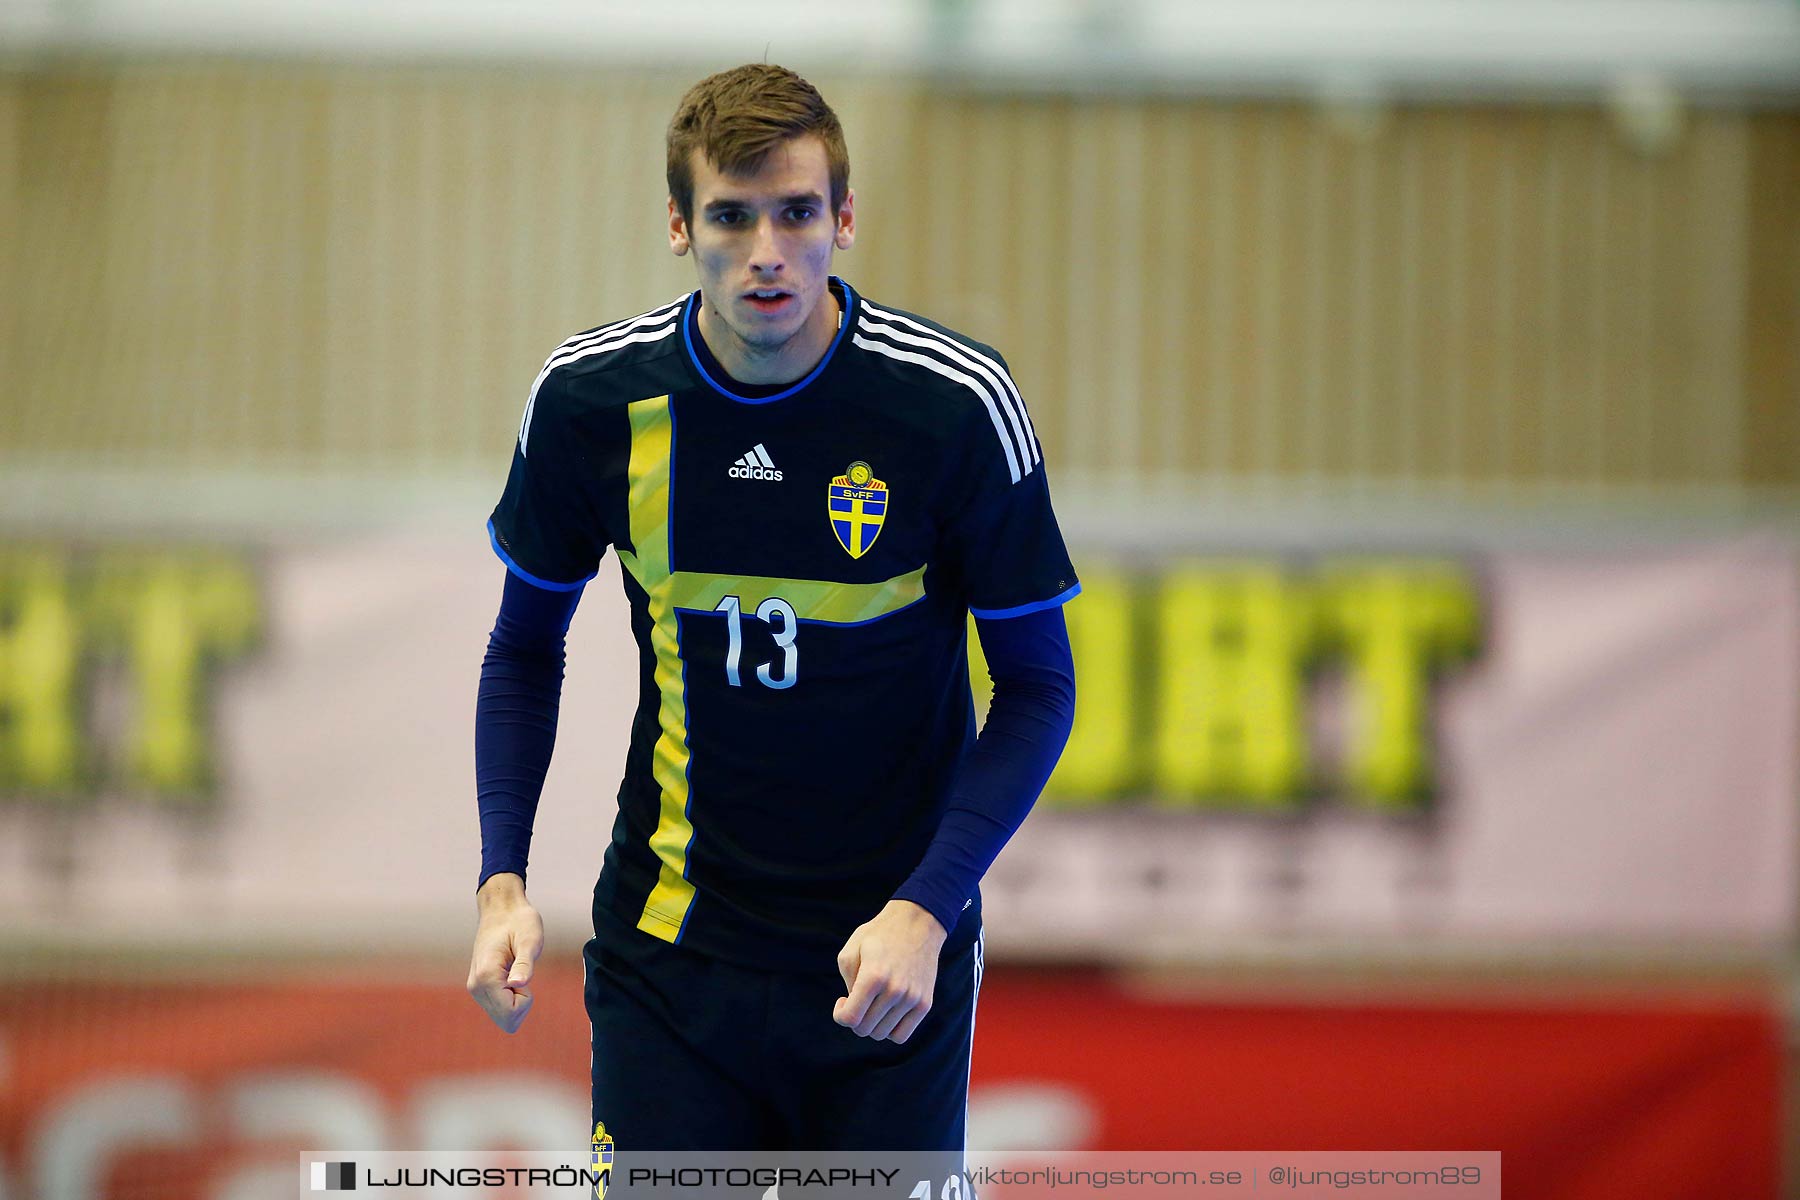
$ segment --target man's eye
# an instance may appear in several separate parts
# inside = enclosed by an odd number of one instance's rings
[[[803,222],[811,219],[814,214],[814,210],[809,207],[803,206],[798,206],[790,210],[790,218],[794,220]]]
[[[741,215],[734,211],[726,210],[713,215],[715,223],[724,224],[737,224]]]

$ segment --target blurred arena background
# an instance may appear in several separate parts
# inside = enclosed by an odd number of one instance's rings
[[[0,1196],[13,1200],[284,1197],[299,1148],[564,1148],[585,1144],[587,1046],[577,958],[624,745],[633,659],[609,566],[576,617],[558,752],[540,814],[530,885],[549,930],[535,1013],[509,1040],[463,994],[478,859],[470,749],[475,678],[503,574],[484,537],[531,376],[562,337],[689,291],[692,268],[663,245],[662,129],[683,87],[707,72],[764,56],[813,78],[846,121],[862,236],[836,268],[857,287],[1002,347],[1032,409],[1086,593],[1068,609],[1081,689],[1077,730],[1050,792],[989,879],[990,966],[974,1066],[972,1141],[983,1149],[1501,1149],[1509,1197],[1799,1196],[1795,903],[1800,721],[1800,11],[1791,0],[1292,0],[1255,6],[1152,0],[887,0],[827,10],[716,3],[5,0],[0,15]]]

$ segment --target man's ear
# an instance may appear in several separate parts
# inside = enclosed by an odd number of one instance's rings
[[[675,199],[671,196],[668,201],[669,224],[668,229],[670,247],[673,254],[677,256],[685,256],[690,246],[687,224],[676,203]]]
[[[854,242],[855,232],[853,205],[855,196],[854,189],[847,189],[845,197],[837,215],[837,225],[834,237],[834,244],[838,250],[848,250]]]

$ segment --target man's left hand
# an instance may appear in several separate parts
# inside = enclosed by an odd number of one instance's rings
[[[926,909],[910,901],[892,899],[873,919],[856,928],[838,955],[837,963],[849,995],[835,1001],[834,1019],[860,1036],[905,1043],[932,1007],[939,955],[948,933]]]

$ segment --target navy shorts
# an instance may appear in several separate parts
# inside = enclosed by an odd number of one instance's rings
[[[981,972],[982,939],[941,961],[931,1010],[905,1044],[862,1038],[833,1020],[833,1005],[846,992],[839,975],[753,969],[701,955],[630,928],[601,908],[596,914],[596,935],[584,948],[586,1008],[592,1025],[592,1109],[620,1150],[710,1151],[964,1151],[973,1020]]]

